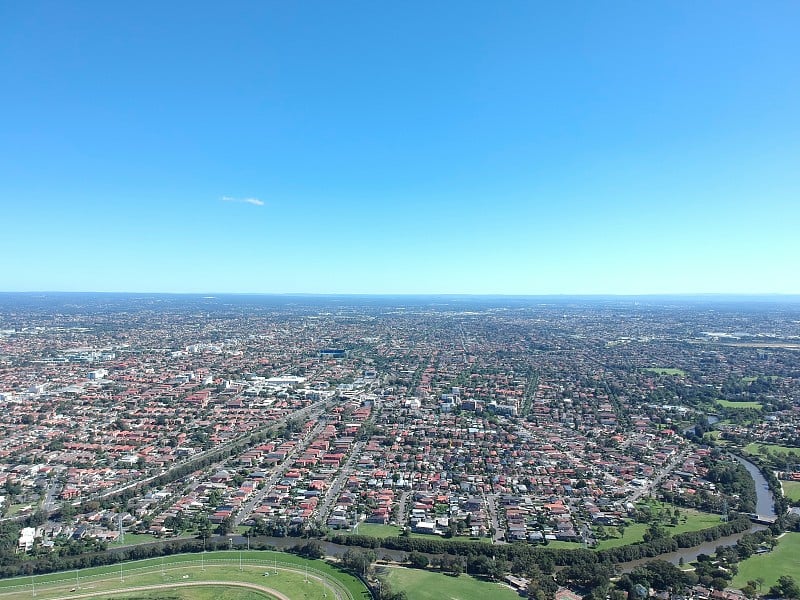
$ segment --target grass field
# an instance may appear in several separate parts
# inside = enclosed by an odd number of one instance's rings
[[[662,523],[669,535],[675,535],[689,531],[696,531],[716,526],[721,522],[720,515],[702,512],[685,508],[679,508],[681,516],[677,525]],[[643,537],[649,526],[645,523],[631,523],[625,527],[624,537],[620,537],[616,527],[605,527],[605,532],[611,536],[598,541],[596,549],[601,550],[617,547],[642,541]],[[548,544],[547,548],[568,548],[573,549],[583,547],[580,542],[571,542],[553,541]],[[667,506],[657,502],[650,502],[655,509],[662,509]],[[686,521],[682,521],[685,515]]]
[[[739,563],[737,575],[733,579],[732,586],[738,588],[744,587],[748,581],[763,577],[764,581],[762,593],[766,593],[770,586],[776,583],[779,576],[786,574],[793,575],[797,580],[800,573],[800,533],[788,533],[781,537],[777,546],[772,552],[763,555],[753,556],[746,560]]]
[[[653,368],[646,368],[642,370],[653,373],[659,375],[684,376],[687,374],[684,370],[676,368],[668,368],[657,367]]]
[[[465,574],[458,577],[414,569],[398,568],[386,568],[386,572],[393,589],[405,591],[408,597],[414,600],[438,600],[447,599],[470,600],[519,600],[519,594],[500,584],[481,581]]]
[[[714,402],[718,405],[724,408],[743,409],[753,409],[762,410],[762,404],[758,402],[752,401],[741,401],[741,402],[725,400],[721,399],[718,399]]]
[[[233,587],[208,586],[207,587],[176,588],[159,591],[143,591],[103,597],[98,597],[99,600],[107,599],[120,600],[267,600],[273,597],[255,590]]]
[[[357,532],[351,531],[339,531],[336,533],[356,533],[359,535],[369,536],[378,538],[395,537],[400,535],[402,529],[398,526],[392,525],[384,525],[373,523],[361,523],[358,527]]]
[[[800,482],[792,481],[782,481],[781,483],[783,491],[785,497],[792,501],[800,501]]]
[[[369,536],[378,538],[395,537],[400,535],[402,530],[399,526],[391,525],[384,525],[372,523],[363,523],[358,526],[358,531],[346,530],[340,530],[335,533],[349,535],[355,534]],[[475,538],[464,536],[457,536],[449,539],[460,541],[470,541],[491,543],[492,539],[487,537],[479,538]],[[414,533],[410,533],[411,537],[426,539],[447,539],[437,535]]]
[[[677,525],[663,523],[666,531],[672,536],[689,531],[696,531],[713,527],[721,523],[720,515],[702,512],[686,508],[679,508],[681,516]],[[645,523],[632,523],[625,528],[624,537],[620,538],[616,527],[605,527],[606,532],[612,535],[610,538],[598,541],[597,549],[604,549],[616,547],[641,541],[649,525]],[[672,508],[657,502],[651,503],[655,510],[662,510],[666,508]]]
[[[236,582],[249,583],[272,588],[294,599],[320,600],[332,594],[323,583],[331,584],[336,583],[348,590],[355,599],[362,600],[369,597],[367,590],[357,578],[342,572],[323,561],[312,561],[285,553],[262,551],[231,551],[200,554],[185,554],[59,573],[10,579],[0,581],[0,599],[30,598],[35,590],[37,597],[45,600],[69,595],[73,589],[82,593],[109,593],[105,597],[119,596],[115,591],[127,588],[151,585],[189,583],[193,581]],[[177,597],[178,589],[156,594],[158,598]],[[207,598],[220,597],[212,586]],[[203,588],[191,588],[191,599],[199,596],[194,592]],[[275,571],[275,561],[277,561],[277,575]]]
[[[768,451],[774,454],[789,454],[791,451],[800,456],[800,448],[753,442],[744,447],[744,452],[751,455],[766,455]]]
[[[116,541],[108,545],[111,547],[133,545],[145,543],[152,543],[162,541],[150,534],[142,534],[126,533],[123,541]]]

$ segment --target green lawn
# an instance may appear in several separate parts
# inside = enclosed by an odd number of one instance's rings
[[[800,448],[783,446],[774,444],[768,444],[757,442],[748,444],[744,449],[744,452],[751,455],[766,455],[768,451],[774,454],[788,454],[792,452],[800,456]]]
[[[123,546],[157,542],[162,541],[151,534],[145,534],[125,533],[124,537],[124,541],[116,541],[110,544],[109,547]]]
[[[785,497],[792,501],[800,501],[800,482],[794,481],[782,481],[781,483],[783,491]]]
[[[669,375],[673,376],[676,375],[684,377],[686,373],[683,369],[673,368],[655,367],[653,368],[645,368],[644,371],[653,373],[659,375]]]
[[[696,531],[713,527],[721,523],[720,515],[702,512],[691,509],[679,507],[680,516],[678,524],[673,526],[667,521],[662,523],[668,534],[672,536],[689,531]],[[620,538],[617,529],[613,527],[605,527],[606,532],[613,537],[598,541],[597,549],[604,549],[616,547],[641,541],[649,526],[645,523],[632,523],[625,528],[624,537]],[[662,510],[668,506],[656,502],[652,502],[651,505],[658,510]]]
[[[400,536],[403,528],[393,525],[384,525],[373,523],[363,523],[358,526],[358,531],[346,530],[339,530],[333,533],[348,535],[353,535],[355,534],[380,538],[395,537]],[[490,543],[493,541],[488,537],[478,538],[474,538],[466,536],[457,536],[453,538],[444,538],[438,535],[415,533],[411,533],[410,536],[415,538],[443,540],[447,539],[455,541],[470,541]]]
[[[5,516],[8,517],[16,516],[22,513],[29,513],[33,511],[33,506],[29,503],[24,503],[22,504],[12,504],[7,508]]]
[[[386,568],[388,579],[394,590],[404,590],[408,597],[414,600],[440,600],[444,599],[473,600],[519,600],[519,594],[500,584],[481,581],[470,576],[464,575],[457,577],[422,570],[402,568]]]
[[[718,405],[724,408],[743,409],[753,409],[762,410],[762,404],[758,402],[752,401],[733,401],[718,399],[714,401]]]
[[[293,598],[324,599],[326,589],[318,579],[334,580],[349,590],[353,597],[359,600],[369,597],[366,589],[358,579],[320,560],[312,561],[286,553],[263,551],[234,551],[177,555],[113,565],[28,577],[20,577],[0,581],[0,598],[30,598],[35,585],[37,598],[53,598],[66,593],[73,588],[89,591],[108,592],[110,597],[118,589],[155,584],[189,582],[195,580],[227,582],[236,581],[255,583],[276,589]],[[305,584],[305,567],[312,576]],[[274,573],[274,560],[277,560],[278,574]],[[239,570],[240,555],[243,571]],[[209,598],[218,597],[210,593]],[[263,575],[269,571],[269,578]],[[302,589],[303,595],[296,593]]]
[[[274,598],[254,590],[234,587],[209,586],[207,587],[177,588],[161,591],[141,592],[118,595],[99,597],[99,600],[107,599],[120,600],[266,600]]]
[[[395,537],[400,535],[402,529],[398,526],[392,525],[383,525],[375,523],[362,523],[357,527],[357,532],[353,532],[352,530],[346,532],[342,531],[338,531],[337,533],[358,533],[356,534],[380,538]]]
[[[777,546],[772,552],[761,555],[753,556],[746,560],[739,563],[737,575],[733,579],[732,586],[738,588],[744,587],[748,581],[763,577],[764,581],[762,592],[766,593],[770,586],[776,583],[779,576],[786,574],[792,574],[797,580],[800,573],[800,533],[788,533],[781,537]]]

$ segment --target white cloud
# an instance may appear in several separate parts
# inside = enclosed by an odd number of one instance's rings
[[[255,206],[264,206],[265,202],[257,198],[250,197],[246,198],[236,198],[228,196],[222,196],[221,200],[225,202],[240,203],[249,204]]]

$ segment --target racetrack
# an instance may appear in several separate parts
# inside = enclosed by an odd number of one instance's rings
[[[203,586],[208,587],[212,586],[223,587],[238,587],[250,589],[260,592],[275,598],[277,600],[293,600],[279,591],[267,587],[245,582],[228,582],[222,583],[218,581],[194,581],[192,582],[160,584],[122,588],[112,592],[106,591],[102,591],[86,593],[70,593],[69,595],[54,598],[53,600],[74,600],[76,599],[125,594],[138,592],[177,588]]]
[[[312,600],[355,600],[355,595],[333,575],[301,563],[285,563],[274,560],[249,560],[235,561],[231,559],[211,558],[199,561],[189,554],[170,557],[177,562],[162,564],[151,559],[127,564],[125,570],[120,564],[120,571],[114,572],[105,567],[94,569],[94,573],[61,572],[59,579],[53,579],[54,575],[44,575],[48,580],[36,582],[34,577],[23,577],[3,581],[0,587],[0,600],[23,600],[31,598],[42,600],[59,600],[83,598],[112,598],[136,590],[140,591],[187,587],[213,586],[220,590],[226,587],[245,588],[262,593],[275,600],[297,600],[301,598]],[[259,581],[266,576],[278,577],[267,586]]]

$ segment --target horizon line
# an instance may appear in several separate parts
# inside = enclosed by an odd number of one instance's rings
[[[624,292],[569,292],[523,293],[487,292],[482,293],[462,292],[256,292],[208,291],[145,291],[139,290],[129,291],[71,290],[0,290],[0,294],[93,294],[97,295],[130,294],[192,296],[326,296],[395,297],[457,297],[494,298],[502,297],[515,298],[568,297],[618,297],[622,298],[683,297],[739,297],[748,298],[771,297],[793,297],[800,298],[800,292]]]

